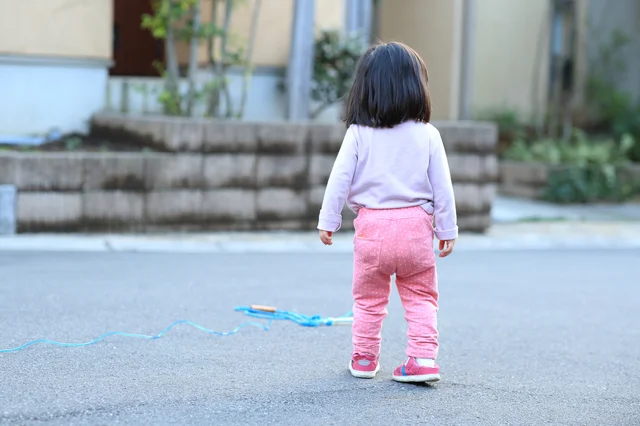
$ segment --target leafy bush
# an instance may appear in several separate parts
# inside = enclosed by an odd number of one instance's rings
[[[544,200],[559,203],[586,203],[602,201],[620,202],[628,199],[635,195],[638,190],[637,186],[626,173],[624,169],[609,165],[573,166],[553,171],[549,176],[543,195]]]
[[[506,108],[504,109],[494,109],[486,111],[478,115],[479,120],[494,122],[498,127],[501,137],[513,139],[523,136],[524,126],[519,113],[515,110]]]
[[[624,50],[629,44],[631,40],[628,35],[616,29],[611,35],[607,43],[600,47],[597,60],[592,61],[590,74],[587,83],[587,93],[596,121],[603,129],[612,134],[617,138],[621,138],[626,134],[632,135],[636,140],[640,140],[640,101],[634,100],[631,94],[618,88],[618,83],[627,71],[628,66]],[[640,143],[634,146],[628,153],[629,157],[632,161],[640,162]]]
[[[505,154],[505,158],[517,161],[541,163],[556,166],[551,172],[544,193],[544,198],[549,201],[563,203],[605,201],[622,201],[632,196],[640,188],[624,173],[624,166],[628,161],[628,153],[637,145],[630,135],[624,135],[619,142],[614,139],[604,140],[588,139],[582,131],[575,131],[570,141],[563,141],[544,139],[529,143],[521,139],[515,142]]]
[[[362,38],[356,35],[350,36],[343,36],[339,31],[329,30],[322,32],[315,43],[313,78],[311,96],[312,100],[316,102],[317,106],[310,114],[312,118],[317,117],[323,110],[339,101],[349,90],[359,57],[365,52],[366,45],[362,42]]]
[[[630,135],[625,135],[619,142],[614,139],[589,139],[583,131],[574,130],[572,138],[567,141],[552,139],[543,139],[529,143],[521,139],[517,140],[510,149],[505,152],[505,158],[518,161],[543,163],[553,165],[576,165],[580,166],[592,164],[622,164],[628,161],[627,155],[636,143]]]
[[[633,135],[634,138],[640,139],[640,103],[634,103],[629,93],[618,90],[612,85],[604,81],[593,78],[589,83],[590,98],[597,107],[600,121],[606,130],[617,137],[621,137],[626,134]],[[631,160],[636,162],[640,162],[640,144],[636,144],[628,153]]]
[[[524,124],[518,111],[508,108],[503,109],[491,109],[479,114],[477,118],[480,120],[492,122],[496,124],[498,128],[498,154],[501,155],[512,146],[515,141],[526,137],[529,132],[528,126]]]

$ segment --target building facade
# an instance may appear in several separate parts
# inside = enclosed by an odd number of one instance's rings
[[[86,131],[92,113],[104,109],[126,109],[132,112],[156,113],[161,108],[155,99],[162,83],[152,62],[163,59],[162,44],[153,39],[146,30],[140,28],[141,14],[151,12],[150,0],[40,0],[26,1],[0,0],[0,92],[4,101],[0,104],[0,135],[42,135],[54,130],[63,133]],[[245,118],[251,120],[268,120],[287,119],[286,96],[280,88],[289,62],[295,0],[267,0],[262,2],[253,57],[254,70]],[[346,12],[344,0],[322,0],[314,2],[313,24],[307,29],[312,33],[320,29],[344,29]],[[247,37],[252,13],[251,2],[243,2],[233,13],[231,31],[240,42]],[[188,45],[177,43],[177,52],[182,66],[188,62]],[[235,95],[239,91],[240,73],[231,74],[231,85]],[[204,65],[206,61],[205,45],[200,48],[199,61]],[[208,2],[204,1],[203,17],[208,17]]]
[[[108,70],[112,63],[112,22],[113,6],[111,0],[40,0],[26,1],[0,0],[0,91],[2,98],[0,105],[0,135],[20,135],[43,134],[55,129],[66,132],[86,130],[91,111],[103,109],[108,78]]]
[[[244,118],[248,120],[270,120],[305,119],[294,115],[308,100],[301,95],[308,91],[312,40],[320,29],[359,30],[384,41],[397,40],[411,45],[423,56],[429,69],[435,120],[474,119],[490,109],[515,109],[526,122],[539,120],[552,94],[551,85],[554,46],[564,42],[554,29],[553,5],[560,0],[515,1],[502,0],[263,0],[257,26],[257,35],[253,53],[254,68]],[[151,12],[149,0],[0,0],[0,90],[3,100],[0,104],[0,135],[40,135],[56,129],[63,133],[86,131],[92,113],[105,109],[153,114],[162,110],[157,98],[162,82],[153,63],[164,59],[163,44],[140,27],[141,14]],[[599,26],[612,29],[620,19],[631,32],[638,31],[631,16],[638,13],[637,1],[625,0],[616,1],[615,14],[603,14],[607,0],[575,0],[579,43],[576,44],[572,72],[578,82],[583,81],[595,39],[606,36],[594,30],[592,9],[599,17]],[[240,42],[248,38],[254,2],[245,1],[233,12],[231,31]],[[241,72],[231,72],[230,82],[233,97],[240,96]],[[177,43],[177,55],[184,66],[188,60],[188,45]],[[640,80],[630,73],[623,84],[640,93]],[[320,120],[337,120],[338,108],[324,112]],[[206,66],[206,48],[203,43],[199,52],[199,64]],[[210,1],[204,1],[203,18],[208,19]],[[283,92],[282,85],[294,88]]]

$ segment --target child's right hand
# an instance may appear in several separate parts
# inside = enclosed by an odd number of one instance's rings
[[[320,230],[319,233],[320,238],[324,245],[332,245],[332,233],[333,232]]]
[[[439,257],[442,258],[446,257],[450,254],[451,254],[454,248],[455,242],[457,240],[450,240],[446,241],[444,240],[440,240],[439,243],[439,248],[440,252]]]

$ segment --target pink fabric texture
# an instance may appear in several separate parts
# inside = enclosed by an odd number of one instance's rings
[[[434,235],[433,218],[421,207],[381,210],[361,209],[355,223],[353,292],[354,304],[354,320],[352,328],[354,353],[379,356],[381,343],[381,332],[383,321],[386,316],[391,288],[391,276],[396,273],[396,282],[408,325],[407,335],[408,339],[407,356],[433,359],[437,358],[438,344],[437,318],[438,300],[437,280],[433,242]]]

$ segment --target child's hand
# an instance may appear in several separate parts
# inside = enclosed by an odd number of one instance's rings
[[[320,230],[319,233],[320,238],[323,244],[328,245],[332,245],[332,235],[333,233],[329,231],[324,231]]]
[[[455,242],[457,240],[447,240],[449,241],[440,240],[439,243],[439,248],[440,252],[439,257],[442,258],[446,257],[450,254],[451,254],[454,248]]]

